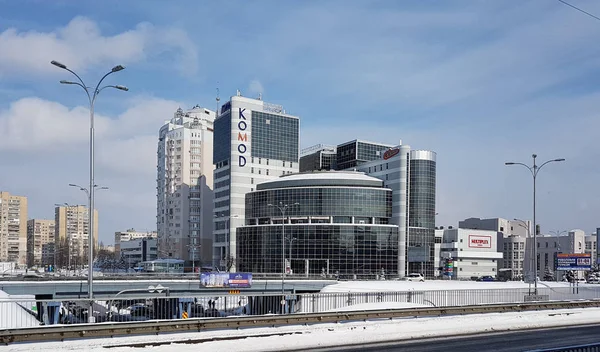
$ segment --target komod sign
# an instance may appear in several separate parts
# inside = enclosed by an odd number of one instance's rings
[[[245,108],[239,108],[239,117],[238,128],[239,130],[237,138],[238,142],[241,142],[237,147],[238,152],[240,153],[239,157],[239,161],[238,163],[239,167],[244,167],[246,164],[246,159],[244,155],[247,151],[247,147],[245,143],[249,142],[248,141],[247,133],[245,132],[247,128],[246,117],[244,116]]]

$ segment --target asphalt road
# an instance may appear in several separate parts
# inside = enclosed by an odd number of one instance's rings
[[[549,329],[494,333],[473,335],[458,338],[448,337],[429,339],[420,339],[416,341],[402,341],[377,344],[369,344],[357,346],[311,349],[311,352],[323,351],[332,352],[435,352],[439,351],[450,352],[456,351],[465,352],[484,352],[488,351],[501,352],[520,352],[537,349],[562,347],[600,342],[600,324],[594,325],[576,326],[565,328],[553,328]]]

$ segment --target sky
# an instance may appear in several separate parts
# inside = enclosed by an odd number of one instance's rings
[[[159,127],[180,107],[187,110],[197,104],[214,110],[217,87],[223,101],[240,90],[244,95],[283,105],[287,112],[300,117],[300,143],[302,148],[319,143],[338,144],[355,138],[437,151],[437,224],[447,226],[469,217],[495,217],[532,219],[532,175],[523,167],[503,165],[507,160],[531,164],[533,152],[538,155],[538,162],[563,157],[567,161],[545,165],[537,178],[537,219],[543,232],[582,229],[590,234],[599,226],[600,149],[595,141],[600,124],[600,90],[597,83],[600,72],[600,22],[558,1],[529,0],[517,1],[428,0],[416,1],[229,1],[84,1],[0,0],[0,190],[29,197],[29,218],[53,218],[55,203],[86,204],[85,194],[67,184],[89,184],[89,118],[87,98],[79,87],[58,84],[61,79],[75,79],[67,72],[49,64],[54,59],[76,71],[90,87],[118,63],[127,68],[106,78],[106,84],[128,86],[129,92],[105,89],[96,101],[96,184],[110,188],[96,193],[100,241],[113,243],[115,230],[156,230],[156,152]],[[589,0],[570,0],[571,4],[600,16],[600,3]]]

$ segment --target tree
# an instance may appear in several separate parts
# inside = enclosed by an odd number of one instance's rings
[[[554,279],[554,274],[550,267],[546,267],[544,274],[544,281],[553,281]]]

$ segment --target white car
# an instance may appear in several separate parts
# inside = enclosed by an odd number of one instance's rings
[[[418,273],[411,273],[404,277],[405,282],[406,281],[417,282],[424,282],[425,280],[422,274]]]

